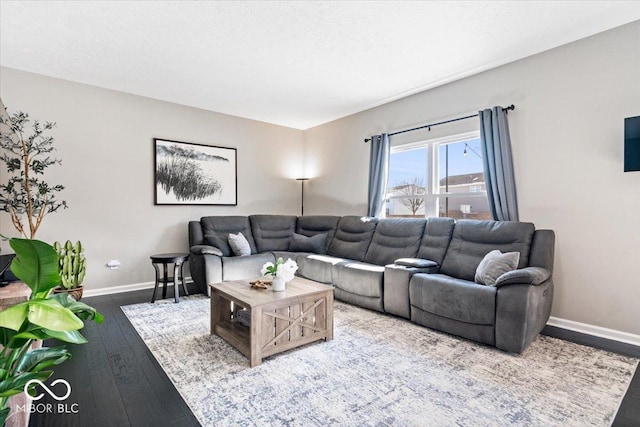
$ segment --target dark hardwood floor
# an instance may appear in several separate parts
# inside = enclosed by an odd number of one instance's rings
[[[105,323],[100,326],[88,321],[83,332],[90,343],[72,347],[72,358],[56,368],[54,378],[66,379],[73,388],[70,397],[66,399],[66,411],[71,412],[76,408],[78,413],[32,413],[30,427],[83,426],[199,426],[198,422],[184,401],[122,312],[119,306],[150,301],[152,289],[125,293],[87,298],[82,300],[95,307],[105,315]],[[640,358],[640,348],[622,345],[618,343],[548,326],[543,333],[594,347],[602,348]],[[640,369],[638,369],[612,426],[640,426]],[[58,402],[45,394],[44,398],[37,402],[57,406]],[[192,294],[195,290],[191,285],[188,291]],[[170,290],[167,297],[173,296]]]
[[[83,332],[89,343],[71,347],[73,357],[55,369],[54,378],[62,378],[68,381],[73,389],[70,397],[66,399],[67,406],[77,402],[77,413],[32,413],[30,426],[54,427],[59,426],[194,426],[200,425],[182,398],[119,307],[128,304],[151,301],[152,289],[125,293],[86,298],[82,301],[94,307],[106,317],[102,326],[88,321]],[[56,401],[45,394],[46,398],[38,401],[57,405]],[[190,294],[196,290],[189,287]]]

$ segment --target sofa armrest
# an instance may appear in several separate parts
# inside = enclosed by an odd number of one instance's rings
[[[496,287],[507,285],[521,284],[528,285],[539,285],[545,282],[551,275],[550,271],[544,268],[538,267],[527,267],[525,268],[519,269],[507,272],[498,277],[495,283]]]
[[[418,258],[401,258],[394,261],[395,265],[400,265],[400,266],[417,268],[424,269],[429,269],[438,268],[439,264],[431,260]]]
[[[223,254],[221,250],[216,247],[207,245],[195,245],[190,248],[190,253],[196,255],[204,255],[206,254],[211,255],[222,256]]]
[[[190,248],[189,264],[192,280],[205,295],[210,295],[209,284],[222,282],[222,253],[219,249],[212,246],[204,245],[195,245]]]
[[[538,285],[501,286],[497,288],[495,332],[495,346],[502,350],[515,353],[520,353],[525,350],[545,326],[550,316],[554,290],[553,280],[549,279]]]

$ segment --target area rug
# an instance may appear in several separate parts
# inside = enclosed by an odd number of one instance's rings
[[[203,426],[324,426],[329,425],[352,426],[460,426],[501,426],[505,425],[560,426],[610,425],[632,378],[638,360],[540,335],[522,355],[515,355],[422,327],[405,320],[336,302],[334,341],[316,343],[265,359],[262,365],[250,369],[247,359],[219,337],[209,335],[209,298],[196,296],[183,298],[180,303],[140,304],[125,306],[121,308]]]

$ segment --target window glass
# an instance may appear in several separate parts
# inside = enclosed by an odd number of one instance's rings
[[[397,152],[393,152],[390,157],[389,170],[389,178],[387,190],[387,217],[425,217],[424,197],[428,192],[427,186],[428,162],[428,151],[426,147],[422,147],[415,149]]]
[[[438,212],[439,216],[463,219],[491,219],[487,199],[481,148],[479,138],[438,145],[438,185],[439,201]]]
[[[459,219],[492,219],[489,211],[480,143],[477,133],[448,138],[444,141],[427,141],[406,146],[392,147],[389,166],[389,179],[387,189],[387,198],[386,217],[419,217],[432,216],[451,217]]]

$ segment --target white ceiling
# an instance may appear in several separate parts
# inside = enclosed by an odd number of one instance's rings
[[[640,1],[530,1],[526,2],[466,1],[385,2],[381,1],[327,2],[321,1],[237,2],[175,1],[0,1],[0,65],[12,68],[286,126],[304,129],[400,98],[640,19]]]

